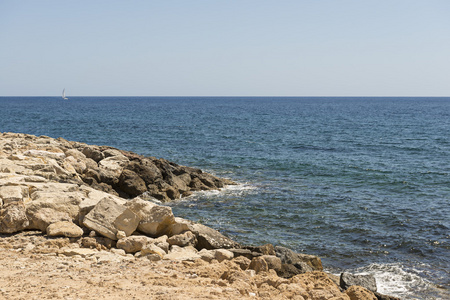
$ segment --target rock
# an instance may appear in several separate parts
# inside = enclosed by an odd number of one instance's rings
[[[374,293],[374,294],[377,298],[379,300],[401,300],[400,298],[392,296],[386,295],[381,294],[377,292]]]
[[[234,256],[233,252],[230,251],[225,249],[217,249],[216,251],[215,249],[215,254],[214,256],[217,261],[221,262],[225,260],[231,260],[235,257]]]
[[[71,222],[65,221],[61,221],[59,222],[53,223],[49,225],[46,229],[46,231],[47,235],[52,236],[56,236],[75,237],[80,237],[83,235],[83,231],[80,227],[75,224]]]
[[[377,300],[377,297],[370,291],[360,286],[352,285],[354,286],[351,286],[345,291],[346,293],[350,298],[350,300]]]
[[[93,160],[97,163],[103,159],[104,159],[104,155],[103,154],[97,147],[87,145],[82,151],[83,154],[88,158],[94,159]]]
[[[78,186],[70,184],[65,186],[61,184],[53,185],[47,184],[48,188],[44,190],[40,190],[33,192],[31,196],[33,200],[29,203],[26,204],[26,213],[30,222],[29,229],[38,229],[45,231],[47,226],[52,223],[59,221],[69,221],[78,222],[79,209],[79,205],[84,198],[84,194],[82,192],[73,190],[78,190]],[[51,216],[52,210],[55,214],[55,216]],[[38,213],[44,209],[44,212]],[[45,219],[47,221],[42,222]]]
[[[289,281],[290,285],[297,285],[296,294],[299,294],[305,298],[303,299],[322,299],[345,300],[349,300],[348,296],[340,291],[339,287],[328,277],[326,273],[318,271],[314,271],[294,276]]]
[[[28,227],[29,223],[27,216],[26,218],[26,213],[25,206],[20,202],[12,202],[1,207],[0,212],[0,233],[13,233],[21,231]]]
[[[152,243],[155,239],[146,236],[140,235],[131,235],[133,236],[126,237],[118,240],[117,243],[117,248],[123,249],[125,252],[130,253],[135,253],[141,250],[144,245]]]
[[[125,166],[128,164],[129,160],[124,155],[120,154],[116,156],[113,156],[103,159],[100,161],[98,163],[99,168],[103,169],[107,169],[107,170],[112,172],[116,177],[120,176]]]
[[[261,257],[257,257],[253,258],[248,268],[253,270],[257,273],[263,272],[267,272],[269,270],[267,262]]]
[[[281,271],[276,273],[279,274],[277,275],[283,278],[292,278],[293,276],[305,273],[295,267],[294,265],[290,264],[282,264]]]
[[[183,248],[176,246],[172,246],[172,250],[166,255],[164,256],[164,260],[177,260],[186,261],[184,260],[192,261],[196,260],[201,258],[201,257],[198,253],[198,252],[195,248],[191,246],[183,247]]]
[[[83,237],[80,241],[80,246],[84,248],[89,248],[93,249],[102,250],[110,249],[116,245],[115,241],[105,237],[99,237],[95,236],[93,237],[89,236],[91,237]]]
[[[131,161],[126,167],[126,169],[130,170],[137,174],[140,178],[142,178],[147,185],[153,184],[158,181],[162,180],[162,174],[158,167],[150,160],[145,158],[138,161]]]
[[[196,248],[200,250],[204,248],[209,250],[214,249],[222,249],[239,248],[239,244],[229,238],[226,237],[216,230],[201,224],[192,222],[186,220],[186,223],[191,231],[196,235],[197,239],[197,244]]]
[[[61,251],[60,253],[67,256],[73,256],[78,255],[82,257],[85,257],[93,255],[97,253],[98,253],[98,251],[94,249],[81,248],[69,249],[65,248],[67,249],[61,249]]]
[[[118,232],[117,230],[116,237],[118,240],[123,238],[127,237],[126,233],[123,231],[119,230]]]
[[[152,254],[156,254],[160,256],[161,260],[166,254],[166,252],[165,251],[154,244],[147,244],[142,247],[141,252],[142,255]]]
[[[75,158],[78,161],[82,161],[86,159],[86,156],[81,152],[75,149],[70,149],[65,152],[66,158],[71,157]]]
[[[1,186],[0,189],[0,199],[3,200],[3,204],[7,204],[13,202],[18,202],[23,200],[23,188],[20,186]]]
[[[132,197],[135,197],[140,195],[147,191],[147,188],[145,183],[137,174],[130,170],[124,169],[119,178],[119,182],[118,185],[121,190]]]
[[[111,199],[103,199],[86,215],[83,221],[84,226],[101,234],[113,240],[117,240],[116,234],[120,230],[125,232],[126,236],[130,236],[137,228],[140,220],[138,216],[132,211],[126,207],[119,204],[115,201]]]
[[[200,258],[205,261],[207,262],[211,262],[214,258],[215,260],[215,251],[217,250],[211,250],[203,249],[197,253],[200,255]]]
[[[257,252],[253,252],[249,249],[236,249],[232,248],[234,249],[228,249],[233,253],[235,257],[239,257],[242,256],[247,258],[250,260],[251,260],[255,257],[262,256],[263,254]]]
[[[61,152],[53,152],[41,150],[37,150],[33,149],[32,150],[28,150],[23,153],[23,154],[27,156],[40,157],[44,157],[57,160],[58,159],[63,159],[65,156],[65,154]]]
[[[241,270],[247,270],[249,268],[251,261],[251,260],[243,256],[239,256],[234,258],[233,261],[235,263],[239,266]]]
[[[167,242],[171,245],[176,245],[182,247],[189,246],[193,246],[195,247],[197,243],[197,239],[195,235],[190,231],[186,231],[185,233],[177,235],[171,236],[173,237],[168,238]]]
[[[376,292],[377,288],[376,281],[374,276],[369,274],[365,275],[356,275],[345,272],[344,271],[341,275],[340,280],[340,287],[345,290],[349,288],[350,286],[355,285],[363,287],[368,290],[372,292]]]
[[[269,269],[273,269],[274,270],[278,273],[282,271],[282,265],[281,260],[280,258],[273,255],[265,255],[261,256],[267,263]]]
[[[112,148],[108,148],[110,149],[103,150],[102,152],[105,158],[112,157],[116,156],[116,157],[120,156],[124,156],[122,152],[120,150]],[[129,161],[128,159],[127,157],[127,161]]]
[[[68,213],[55,210],[56,209],[43,207],[41,208],[30,210],[27,207],[26,214],[29,221],[29,225],[26,229],[38,229],[46,233],[47,228],[50,224],[62,221],[66,221],[71,222],[72,220]]]
[[[121,201],[120,198],[113,197],[113,196],[104,192],[93,190],[95,192],[90,192],[87,198],[84,199],[79,205],[79,215],[78,220],[81,225],[84,219],[84,218],[101,200],[106,199],[110,199],[121,204],[125,204],[125,201]]]
[[[157,205],[148,201],[143,200],[139,198],[134,198],[124,205],[139,216],[140,220],[137,230],[147,235],[154,237],[160,236],[166,233],[170,225],[175,223],[175,219],[170,207]]]
[[[323,269],[322,265],[321,260],[319,257],[311,255],[297,253],[287,248],[280,246],[276,246],[275,249],[277,258],[278,256],[284,264],[295,264],[300,262],[304,262],[314,269],[312,270],[322,271]]]

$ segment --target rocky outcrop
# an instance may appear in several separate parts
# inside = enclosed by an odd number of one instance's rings
[[[220,189],[226,185],[235,184],[230,180],[216,177],[203,172],[199,169],[178,165],[167,160],[141,156],[131,152],[119,150],[111,147],[90,145],[42,136],[38,137],[24,134],[8,133],[0,133],[0,147],[2,151],[2,159],[0,172],[28,175],[38,175],[55,181],[88,185],[96,189],[126,198],[132,198],[144,194],[162,201],[168,201],[192,194],[193,191]],[[12,188],[0,191],[8,199],[13,199],[19,190]]]
[[[343,272],[340,277],[340,286],[345,290],[354,285],[357,286],[361,286],[368,290],[372,292],[376,292],[377,288],[376,281],[373,275],[367,274],[362,274],[358,275],[352,274],[345,272]]]

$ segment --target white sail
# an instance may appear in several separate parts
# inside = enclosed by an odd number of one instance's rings
[[[62,94],[62,98],[66,100],[69,98],[66,98],[65,93],[65,89],[64,87]]]

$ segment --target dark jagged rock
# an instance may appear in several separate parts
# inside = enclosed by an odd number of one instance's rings
[[[350,286],[354,285],[361,286],[373,292],[377,292],[377,288],[376,281],[373,275],[356,275],[345,272],[343,272],[340,277],[340,287],[345,290],[349,288]]]
[[[276,255],[281,259],[282,263],[295,265],[297,263],[305,263],[309,266],[315,271],[322,271],[323,269],[322,263],[320,258],[316,256],[312,255],[303,254],[297,253],[287,248],[280,246],[275,246]]]
[[[134,172],[130,170],[124,169],[119,178],[119,182],[118,184],[119,188],[127,194],[132,197],[138,196],[142,194],[147,191],[147,188],[144,180],[140,177]]]

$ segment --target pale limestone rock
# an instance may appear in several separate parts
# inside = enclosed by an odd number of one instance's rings
[[[120,230],[125,232],[126,236],[130,236],[136,229],[139,223],[139,217],[134,212],[111,199],[103,199],[86,215],[83,221],[84,226],[92,230],[113,240],[117,240],[116,234]]]
[[[66,221],[70,222],[72,219],[68,213],[59,211],[49,207],[39,207],[41,208],[31,210],[33,211],[26,210],[26,215],[29,221],[29,225],[26,229],[38,229],[45,232],[47,228],[50,224],[55,223],[61,221]]]
[[[377,298],[374,293],[360,286],[352,285],[344,292],[349,296],[350,300],[377,300]]]
[[[79,190],[88,195],[86,197],[79,205],[79,221],[81,225],[85,216],[85,215],[89,213],[101,200],[105,199],[110,199],[123,206],[126,202],[126,200],[102,191],[99,191],[89,187],[83,187]]]
[[[46,190],[41,190],[33,192],[31,196],[33,200],[27,204],[27,216],[30,221],[30,229],[39,229],[45,231],[46,227],[44,229],[39,217],[35,215],[43,209],[50,209],[59,215],[57,217],[51,217],[47,211],[44,215],[51,218],[47,220],[51,223],[45,222],[46,226],[57,221],[70,221],[77,222],[79,213],[79,205],[84,198],[84,194],[80,192],[71,192],[66,190],[67,185],[62,184],[50,183],[46,185],[49,188]],[[70,218],[61,217],[65,214]],[[70,185],[69,190],[74,186]],[[33,188],[37,189],[37,185]],[[48,190],[52,191],[48,192]]]
[[[61,249],[61,251],[60,253],[67,256],[73,256],[78,255],[82,257],[85,257],[93,255],[99,252],[95,249],[83,248],[77,248],[71,249],[67,248],[65,249]]]
[[[62,165],[65,166],[66,164],[70,164],[75,171],[75,172],[79,174],[83,174],[87,168],[87,167],[86,163],[82,160],[77,160],[75,157],[71,156],[67,156],[63,161]]]
[[[65,154],[67,158],[72,157],[76,159],[77,160],[82,160],[86,159],[86,156],[81,152],[75,149],[70,149],[66,151]]]
[[[234,256],[233,252],[230,251],[225,249],[218,249],[216,250],[215,251],[215,259],[221,262],[225,260],[230,260],[234,258]]]
[[[255,270],[257,272],[255,273],[266,272],[269,270],[267,262],[261,257],[254,257],[251,262],[249,266],[249,269]]]
[[[94,253],[92,256],[96,258],[97,264],[110,263],[120,263],[124,261],[131,261],[135,259],[133,256],[129,256],[125,255],[117,254],[113,252],[103,251],[99,251],[98,253]]]
[[[108,157],[98,162],[99,167],[107,170],[111,172],[117,177],[121,174],[125,165],[129,162],[128,158],[121,154],[120,155]]]
[[[154,243],[155,239],[146,236],[140,235],[131,235],[133,236],[126,237],[118,240],[117,243],[116,247],[123,250],[128,253],[135,253],[139,251],[141,251],[142,247],[147,244]]]
[[[83,235],[83,231],[80,227],[75,224],[71,222],[65,221],[61,221],[49,225],[46,230],[48,236],[55,236],[76,237],[80,237]]]
[[[176,245],[181,247],[190,246],[196,246],[197,242],[196,236],[190,231],[188,231],[184,232],[184,233],[172,236],[166,241],[171,245]]]
[[[198,253],[198,252],[195,248],[191,246],[183,247],[183,248],[176,246],[172,246],[172,248],[170,252],[166,255],[165,255],[163,259],[166,260],[188,260],[193,261],[197,259],[200,259],[201,257]]]
[[[282,263],[280,258],[276,256],[272,255],[263,255],[262,258],[267,262],[269,270],[270,269],[272,269],[278,272],[280,272],[282,269]]]
[[[200,255],[201,259],[207,262],[211,262],[215,257],[216,250],[211,250],[203,249],[197,253]]]
[[[166,231],[168,235],[176,235],[184,232],[189,231],[193,232],[197,238],[197,244],[196,248],[201,249],[205,248],[209,250],[214,249],[226,249],[239,247],[239,244],[221,234],[221,233],[214,229],[198,223],[192,222],[192,221],[176,217],[178,218],[174,218],[174,223],[169,226]]]
[[[28,150],[23,153],[23,155],[27,156],[38,157],[43,157],[53,159],[63,159],[65,156],[65,154],[61,152],[53,152],[41,150],[37,150],[31,149],[33,150]]]
[[[166,254],[166,252],[154,244],[147,244],[142,247],[141,252],[142,255],[152,254],[156,254],[160,256],[162,259]]]
[[[161,256],[157,254],[148,254],[143,256],[141,256],[151,261],[158,261],[162,260]]]
[[[118,240],[123,238],[127,237],[126,233],[123,231],[119,230],[118,232],[117,230],[116,237]]]
[[[138,197],[127,202],[125,205],[127,207],[138,215],[140,219],[139,225],[137,229],[139,231],[150,236],[155,237],[159,236],[163,234],[167,231],[168,226],[174,223],[174,217],[171,208],[166,206],[161,206],[141,199]]]
[[[171,236],[180,234],[190,230],[189,224],[192,223],[192,222],[179,217],[175,217],[174,220],[175,222],[168,227],[167,232],[168,235]]]
[[[25,206],[20,202],[14,202],[16,203],[5,204],[0,210],[0,233],[12,233],[21,231],[25,229],[29,224],[29,222],[26,216],[25,210]]]
[[[7,204],[13,202],[18,202],[23,200],[23,188],[20,186],[0,186],[0,199],[3,200],[3,204]]]

